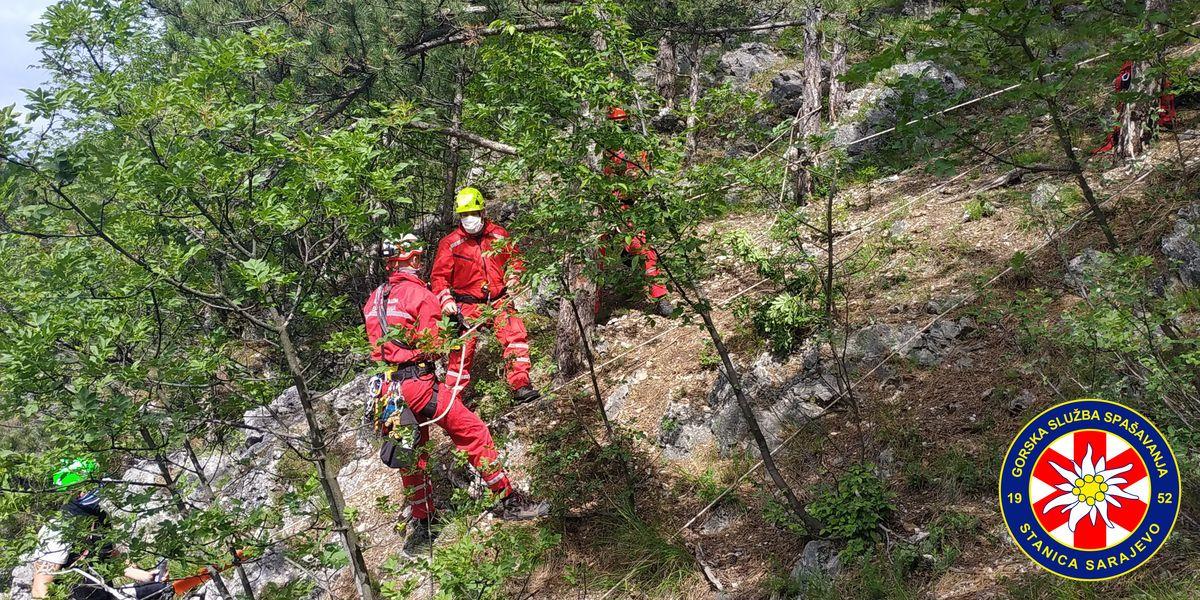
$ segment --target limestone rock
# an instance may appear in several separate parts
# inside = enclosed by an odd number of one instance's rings
[[[1181,282],[1188,287],[1200,287],[1200,203],[1195,203],[1180,210],[1172,232],[1162,238],[1161,244],[1164,255],[1168,257],[1176,271]]]
[[[880,146],[883,140],[879,137],[864,141],[860,140],[896,125],[903,98],[902,86],[915,81],[916,87],[910,100],[917,105],[927,103],[937,95],[950,95],[965,89],[965,83],[954,73],[930,61],[919,61],[897,65],[880,73],[873,82],[850,92],[847,96],[846,106],[839,113],[845,115],[834,127],[833,144],[845,149],[850,156],[857,156],[872,151]]]
[[[738,85],[744,85],[750,82],[755,75],[766,71],[786,59],[769,45],[761,42],[746,42],[734,49],[724,53],[719,60],[720,73],[725,76],[726,80]]]

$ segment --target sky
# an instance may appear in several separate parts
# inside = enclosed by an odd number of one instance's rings
[[[35,47],[29,40],[27,35],[31,26],[39,20],[46,7],[53,4],[55,0],[0,0],[0,107],[16,103],[19,111],[24,112],[21,106],[25,101],[24,95],[20,90],[24,88],[37,88],[47,77],[43,71],[28,68],[40,58]]]

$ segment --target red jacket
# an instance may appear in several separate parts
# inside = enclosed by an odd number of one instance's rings
[[[429,353],[422,351],[420,347],[430,348],[439,345],[438,326],[442,314],[437,299],[414,272],[406,270],[397,270],[390,273],[388,282],[375,289],[369,296],[363,309],[367,337],[372,347],[371,359],[396,364],[434,359]],[[382,344],[378,342],[384,334],[379,316],[381,312],[385,315],[389,335],[400,329],[405,330],[390,341]],[[386,308],[381,305],[386,295]]]
[[[523,265],[506,229],[488,219],[482,232],[473,235],[466,232],[460,225],[439,242],[431,271],[431,288],[443,306],[452,300],[455,294],[477,298],[479,303],[488,298],[496,299],[505,295],[508,276],[523,272]]]
[[[606,160],[602,170],[605,176],[623,176],[633,178],[640,177],[651,169],[648,153],[644,151],[639,152],[636,157],[630,158],[623,149],[612,150],[607,148],[604,152]]]

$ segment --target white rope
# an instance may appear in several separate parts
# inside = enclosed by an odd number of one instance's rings
[[[435,424],[444,418],[450,411],[456,399],[458,392],[463,386],[457,385],[451,387],[451,396],[444,411],[439,415],[428,421],[418,424],[417,427],[425,427],[429,425]],[[481,327],[484,322],[483,320],[465,331],[457,338],[465,344],[467,339],[477,330]],[[464,371],[466,353],[465,348],[460,353],[460,363],[457,371],[460,375],[459,380],[461,383],[461,377]]]

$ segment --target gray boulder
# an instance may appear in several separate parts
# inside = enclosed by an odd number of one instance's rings
[[[767,95],[768,100],[775,104],[782,113],[790,115],[797,112],[802,102],[803,84],[803,78],[800,72],[792,69],[783,69],[771,80],[771,88]]]
[[[726,81],[740,86],[748,84],[753,77],[768,70],[786,58],[769,45],[761,42],[748,42],[740,45],[736,48],[724,53],[719,60],[719,68]]]
[[[281,430],[288,430],[303,423],[305,419],[303,410],[296,389],[293,387],[288,389],[269,404],[246,411],[243,416],[243,421],[248,430],[249,435],[257,434],[262,435]]]
[[[628,399],[634,388],[648,377],[646,370],[638,370],[612,391],[608,395],[605,400],[605,411],[610,419],[616,419],[620,418],[625,407]]]
[[[896,125],[902,101],[902,85],[913,81],[917,84],[911,100],[915,106],[929,102],[933,93],[952,94],[965,89],[965,83],[954,73],[930,61],[920,61],[896,65],[880,73],[873,82],[848,94],[847,101],[840,114],[845,115],[834,127],[833,144],[846,149],[848,155],[857,156],[877,149],[882,144],[882,136],[864,141],[859,140]]]
[[[1051,210],[1057,208],[1061,204],[1060,194],[1062,186],[1048,182],[1042,182],[1037,185],[1030,197],[1030,203],[1033,208],[1042,211]]]
[[[787,361],[781,361],[769,353],[763,353],[750,366],[739,373],[743,389],[769,445],[774,446],[782,442],[793,426],[822,415],[824,405],[836,395],[837,382],[821,361],[817,349],[813,348],[802,355],[803,363],[798,369]],[[744,447],[750,439],[749,426],[742,413],[728,379],[721,373],[709,394],[709,404],[713,412],[710,427],[721,456],[728,457],[737,449]]]
[[[268,597],[270,590],[277,590],[297,580],[314,579],[318,582],[311,592],[303,596],[288,596],[301,600],[316,600],[330,597],[321,586],[328,586],[334,573],[315,565],[311,568],[303,567],[288,559],[284,550],[271,548],[260,558],[247,564],[246,570],[256,598]],[[226,580],[234,592],[241,589],[239,584],[227,575]],[[218,592],[213,588],[204,597],[220,598]],[[206,588],[212,585],[207,583]],[[331,537],[330,542],[334,541]]]
[[[773,103],[784,116],[793,116],[800,110],[803,100],[803,76],[800,71],[793,69],[783,69],[771,80],[771,87],[766,98]],[[823,98],[827,93],[827,85],[830,75],[830,68],[827,61],[823,61],[821,66],[823,86],[821,93]]]
[[[841,565],[837,549],[833,542],[825,540],[815,540],[807,543],[790,574],[793,579],[810,578],[817,577],[827,579],[834,579],[840,572]]]
[[[1172,232],[1162,238],[1161,244],[1164,255],[1170,260],[1182,283],[1189,288],[1200,286],[1200,203],[1194,203],[1180,210]]]
[[[851,335],[846,348],[846,358],[848,362],[865,366],[874,365],[893,352],[905,357],[920,366],[929,367],[939,364],[948,356],[959,338],[976,329],[975,321],[967,316],[957,320],[945,319],[938,320],[926,330],[918,334],[919,327],[909,324],[898,325],[876,324],[862,328]]]
[[[1014,396],[1009,402],[1008,406],[1008,410],[1011,415],[1018,415],[1031,406],[1037,401],[1036,395],[1030,389],[1021,389],[1019,393]]]
[[[32,567],[27,560],[23,560],[11,571],[11,585],[8,597],[11,600],[31,600],[31,588],[33,575],[33,571]]]
[[[1084,250],[1081,254],[1068,261],[1064,275],[1064,282],[1071,292],[1081,296],[1085,295],[1097,279],[1098,274],[1105,262],[1103,253],[1090,248]]]
[[[723,502],[715,507],[700,527],[700,533],[704,535],[712,535],[720,533],[724,531],[734,524],[743,514],[743,510],[740,504],[729,502]]]
[[[697,447],[713,441],[713,434],[708,422],[708,415],[705,410],[696,408],[686,402],[670,401],[660,423],[660,432],[656,442],[663,450],[663,456],[672,460],[681,460],[689,457]]]
[[[319,399],[328,404],[344,424],[354,422],[362,416],[365,406],[365,399],[369,393],[369,384],[371,376],[363,374],[357,377],[346,384],[328,392]]]

